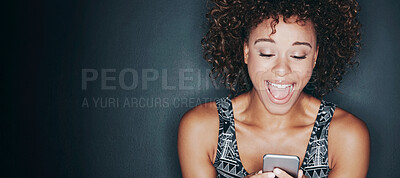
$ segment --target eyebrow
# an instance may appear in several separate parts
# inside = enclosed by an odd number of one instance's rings
[[[261,39],[257,39],[254,43],[254,45],[260,42],[267,42],[274,43],[276,42],[272,39],[266,38],[259,38]],[[312,48],[312,45],[310,43],[306,42],[299,42],[297,41],[293,43],[292,46],[299,45],[304,45],[309,47]]]
[[[312,48],[311,44],[307,42],[296,42],[292,44],[293,46],[296,45],[304,45],[309,47]]]
[[[257,39],[254,43],[254,45],[259,42],[267,42],[274,43],[276,42],[272,39],[266,38],[259,38],[261,39]]]

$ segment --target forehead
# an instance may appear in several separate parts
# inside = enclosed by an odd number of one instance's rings
[[[251,31],[249,39],[250,41],[254,41],[260,38],[270,38],[276,41],[305,41],[312,43],[316,43],[316,35],[314,27],[312,21],[306,21],[296,22],[296,18],[288,18],[285,23],[280,16],[278,24],[272,23],[274,20],[270,18],[263,21],[255,28]],[[273,26],[275,24],[274,28],[276,33],[273,33]]]

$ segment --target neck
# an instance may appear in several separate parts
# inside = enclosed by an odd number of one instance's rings
[[[302,92],[299,97],[295,103],[287,113],[283,114],[274,114],[268,111],[266,107],[264,106],[254,88],[250,92],[246,93],[246,99],[242,106],[243,110],[244,116],[249,124],[255,125],[266,128],[283,128],[287,127],[292,126],[299,122],[299,118],[303,116],[307,115],[306,112],[307,108],[311,108],[309,103],[311,96],[307,95]]]

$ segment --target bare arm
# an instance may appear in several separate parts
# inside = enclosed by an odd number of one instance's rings
[[[366,177],[368,169],[369,164],[370,150],[370,142],[369,133],[367,127],[364,122],[360,120],[354,116],[340,109],[337,114],[339,116],[333,119],[329,131],[329,154],[333,155],[329,158],[331,162],[331,167],[332,169],[329,175],[330,178],[341,177],[341,178],[352,177],[350,178]]]
[[[213,165],[213,156],[217,145],[218,133],[218,115],[215,107],[215,113],[210,111],[203,105],[201,105],[188,112],[182,117],[179,128],[178,139],[178,151],[181,168],[183,177],[200,178],[216,178],[216,171]]]

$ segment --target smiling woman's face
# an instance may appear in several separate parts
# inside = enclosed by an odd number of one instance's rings
[[[255,90],[262,102],[269,112],[276,114],[285,114],[291,109],[299,97],[303,89],[310,79],[312,72],[318,53],[318,48],[316,42],[316,35],[314,27],[310,21],[305,22],[300,25],[295,22],[295,18],[289,18],[285,24],[281,17],[279,22],[275,27],[276,33],[271,35],[272,31],[271,24],[272,19],[268,19],[264,21],[251,31],[248,42],[244,46],[245,63],[248,65],[249,74]]]

